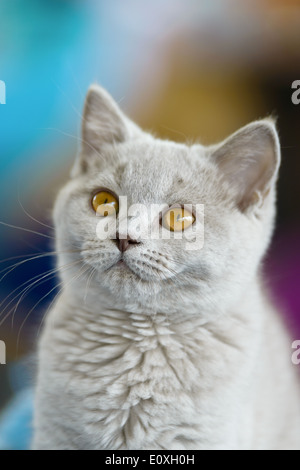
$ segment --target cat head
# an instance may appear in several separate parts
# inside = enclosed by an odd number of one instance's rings
[[[88,297],[90,293],[103,295],[115,305],[146,308],[150,311],[184,311],[189,315],[229,308],[256,278],[260,263],[271,237],[275,210],[275,187],[280,161],[280,146],[274,123],[270,120],[256,121],[246,126],[218,145],[207,147],[198,144],[188,145],[158,139],[143,131],[126,117],[108,93],[95,84],[89,90],[83,114],[81,148],[69,181],[59,194],[54,211],[61,274],[68,289],[75,296]],[[141,212],[130,212],[130,208],[136,204],[141,204]],[[159,227],[155,236],[151,236],[151,227]],[[125,225],[120,226],[121,218]],[[176,210],[169,212],[171,206]]]

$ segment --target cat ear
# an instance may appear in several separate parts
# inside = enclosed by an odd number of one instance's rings
[[[262,204],[276,180],[280,163],[280,146],[278,136],[274,122],[270,119],[258,121],[252,123],[243,128],[224,141],[221,145],[214,149],[212,156],[227,181],[235,193],[235,197],[237,205],[242,212],[246,211],[249,207]]]
[[[95,83],[90,88],[87,95],[85,103],[82,124],[82,128],[81,151],[78,159],[72,172],[73,177],[79,173],[85,172],[92,154],[97,154],[101,159],[101,152],[104,146],[120,143],[140,135],[142,132],[130,119],[126,117],[117,104],[107,91]]]

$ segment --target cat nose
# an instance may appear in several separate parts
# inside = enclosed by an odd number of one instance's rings
[[[116,240],[118,248],[122,253],[129,249],[130,247],[130,246],[139,244],[140,242],[131,238],[128,234],[127,237],[128,238],[124,238],[120,239],[119,237],[119,233],[116,233],[117,237]]]

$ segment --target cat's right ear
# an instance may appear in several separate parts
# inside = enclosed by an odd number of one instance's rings
[[[82,133],[80,153],[70,175],[75,176],[86,172],[89,166],[89,162],[91,158],[103,158],[102,151],[105,146],[117,144],[140,135],[143,132],[123,113],[118,105],[105,89],[96,84],[90,87],[85,102],[82,123]]]

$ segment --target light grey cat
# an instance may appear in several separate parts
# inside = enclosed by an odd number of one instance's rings
[[[39,369],[36,393],[33,449],[300,449],[300,386],[296,368],[291,361],[291,343],[279,316],[265,294],[261,277],[261,262],[272,235],[275,211],[275,187],[280,161],[280,146],[274,123],[270,120],[257,121],[245,127],[219,145],[206,148],[198,144],[190,146],[157,139],[141,130],[126,117],[108,94],[98,86],[93,86],[88,93],[83,120],[82,147],[70,179],[59,195],[55,206],[54,215],[63,289],[48,316],[39,347]],[[176,207],[175,216],[157,210],[152,219],[142,218],[140,238],[129,235],[136,218],[128,216],[127,233],[116,232],[114,239],[108,226],[108,239],[101,239],[97,229],[100,220],[111,220],[121,208],[121,196],[127,196],[128,207],[137,202],[149,208],[154,204]],[[191,241],[174,236],[182,231],[192,232],[198,213],[181,208],[183,204],[204,205],[204,242],[200,239],[198,249],[188,250]],[[169,233],[169,239],[144,237],[150,224],[161,221],[161,234]]]

